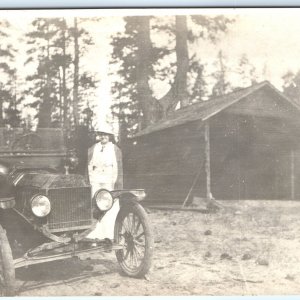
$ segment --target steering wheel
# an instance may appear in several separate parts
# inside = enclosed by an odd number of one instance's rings
[[[37,149],[41,148],[42,142],[40,136],[34,133],[28,133],[24,135],[15,140],[12,144],[11,149],[14,150],[28,150]]]

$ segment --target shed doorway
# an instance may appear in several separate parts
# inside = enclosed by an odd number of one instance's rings
[[[288,135],[282,131],[284,120],[249,116],[228,115],[224,114],[223,118],[212,120],[211,125],[211,183],[213,196],[217,199],[264,199],[268,200],[279,199],[291,199],[294,179],[291,166],[291,156],[293,152],[293,145]],[[222,121],[222,126],[218,123]]]

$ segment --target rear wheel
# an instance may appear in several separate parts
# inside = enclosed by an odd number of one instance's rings
[[[15,293],[15,271],[12,254],[11,248],[8,241],[5,230],[3,229],[1,225],[0,226],[0,296],[13,296]]]
[[[116,220],[115,229],[115,239],[117,243],[123,245],[123,250],[116,250],[116,257],[124,273],[132,277],[142,277],[149,271],[153,252],[153,239],[151,229],[148,220],[147,214],[141,205],[134,203],[123,207],[122,206]]]

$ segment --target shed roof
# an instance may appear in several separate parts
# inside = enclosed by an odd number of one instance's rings
[[[217,97],[209,100],[187,106],[181,109],[175,111],[160,121],[154,124],[149,126],[136,134],[135,137],[143,136],[154,132],[184,124],[190,122],[198,120],[204,121],[208,119],[222,111],[232,105],[248,96],[257,91],[261,89],[268,89],[277,94],[279,97],[293,105],[296,109],[300,110],[300,106],[296,103],[287,97],[281,92],[277,89],[268,81],[263,81],[263,82],[252,85],[249,87],[240,89],[222,96]]]

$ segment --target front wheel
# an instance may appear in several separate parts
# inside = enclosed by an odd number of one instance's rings
[[[123,249],[116,251],[116,257],[124,273],[132,277],[143,277],[150,269],[153,251],[153,238],[147,214],[141,205],[137,203],[135,203],[122,207],[117,217],[115,227],[115,241],[119,244],[123,245]]]
[[[13,296],[15,292],[15,269],[14,267],[12,253],[11,248],[8,241],[5,230],[3,229],[1,225],[0,226],[0,296]]]

